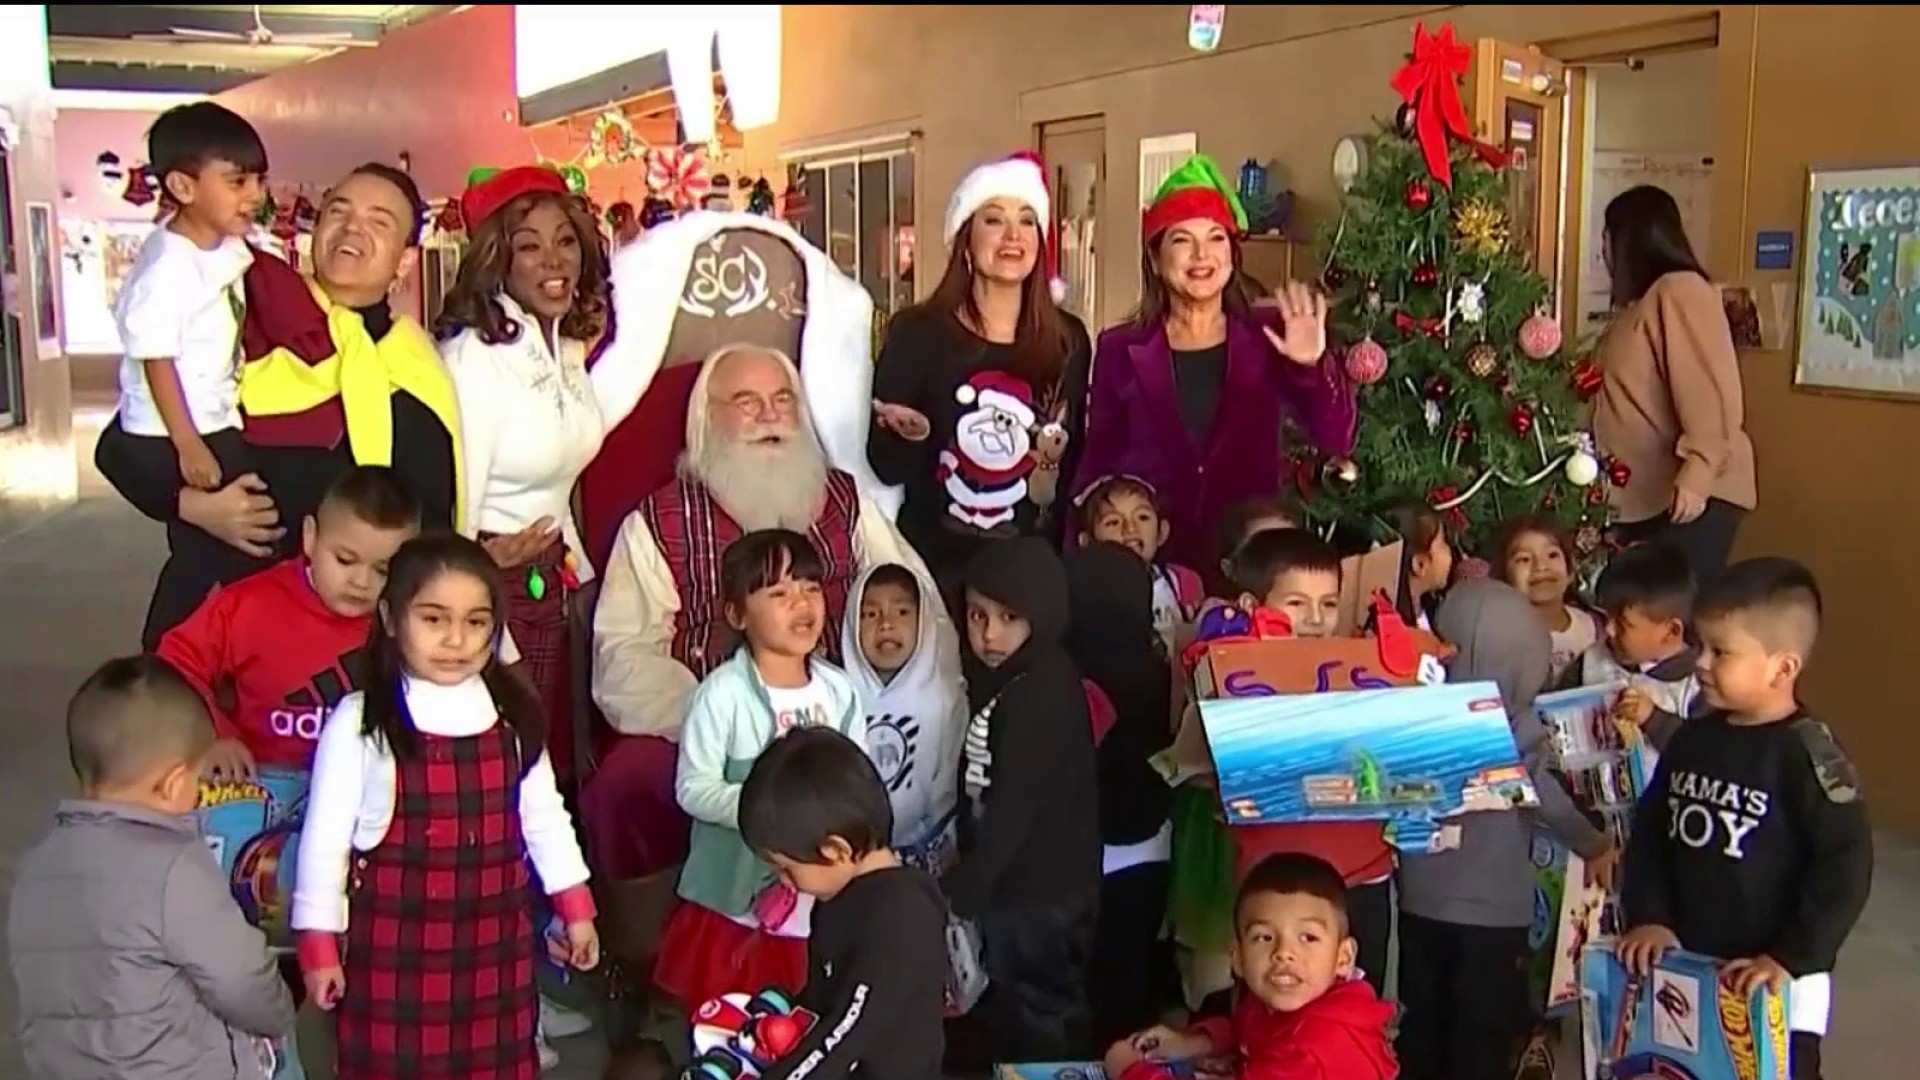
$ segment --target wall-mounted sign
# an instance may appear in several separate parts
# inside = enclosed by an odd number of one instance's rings
[[[1763,230],[1756,233],[1754,267],[1763,270],[1789,270],[1793,267],[1794,237],[1790,230]]]

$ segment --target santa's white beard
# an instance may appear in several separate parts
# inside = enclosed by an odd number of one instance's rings
[[[815,524],[824,501],[828,467],[825,457],[811,442],[811,435],[803,428],[774,445],[732,440],[718,436],[707,438],[699,456],[685,463],[688,475],[704,484],[727,514],[746,532],[779,527],[806,534]]]

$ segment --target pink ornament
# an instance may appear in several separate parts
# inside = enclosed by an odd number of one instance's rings
[[[1385,376],[1388,366],[1388,357],[1385,349],[1368,336],[1355,344],[1348,351],[1344,366],[1346,373],[1353,382],[1360,385],[1370,385],[1379,381]]]
[[[1562,342],[1562,331],[1557,321],[1543,312],[1536,312],[1523,323],[1518,334],[1518,343],[1523,353],[1532,359],[1541,360],[1549,358],[1559,350]]]

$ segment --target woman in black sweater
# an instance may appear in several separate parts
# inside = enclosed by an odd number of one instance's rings
[[[1078,463],[1091,354],[1086,326],[1057,306],[1049,271],[1053,255],[1050,208],[1044,173],[1034,158],[1024,156],[980,166],[962,181],[951,200],[945,223],[950,255],[943,277],[926,302],[897,314],[889,324],[874,373],[875,418],[867,444],[870,463],[880,480],[906,489],[900,529],[928,565],[958,616],[958,575],[985,539],[1038,534],[1054,540],[1059,532],[1051,506]]]

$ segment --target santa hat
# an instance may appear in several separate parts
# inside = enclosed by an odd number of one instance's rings
[[[1248,228],[1248,220],[1234,187],[1214,160],[1202,153],[1190,157],[1165,178],[1143,214],[1142,241],[1149,242],[1177,222],[1195,219],[1205,219],[1217,223],[1231,235],[1244,235]]]
[[[945,217],[945,235],[950,245],[970,218],[988,201],[998,198],[1014,199],[1032,208],[1039,220],[1051,296],[1057,304],[1065,299],[1068,287],[1058,271],[1058,254],[1045,163],[1036,153],[1023,151],[1001,160],[978,166],[967,175],[953,191]]]
[[[1012,416],[1024,426],[1030,427],[1038,420],[1032,401],[1032,390],[1027,382],[1007,372],[994,369],[985,369],[977,372],[966,382],[956,387],[955,399],[962,407],[988,409]]]
[[[484,220],[519,196],[531,193],[570,194],[565,178],[556,170],[545,166],[529,165],[502,170],[484,167],[474,169],[468,175],[468,186],[460,200],[461,215],[469,231],[477,228]]]

